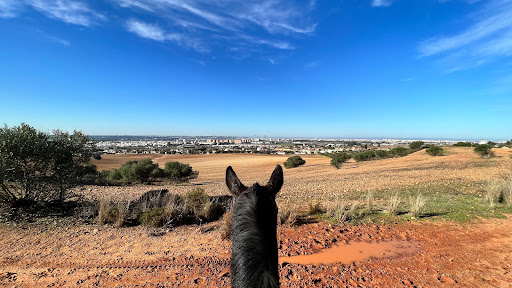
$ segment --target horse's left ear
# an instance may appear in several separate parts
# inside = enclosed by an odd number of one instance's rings
[[[227,186],[231,193],[235,195],[236,196],[240,195],[243,191],[247,189],[242,183],[239,179],[234,171],[230,165],[226,170],[226,182]]]
[[[267,189],[274,195],[278,193],[282,186],[284,181],[283,176],[283,171],[282,167],[278,164],[273,172],[269,181],[266,186]]]

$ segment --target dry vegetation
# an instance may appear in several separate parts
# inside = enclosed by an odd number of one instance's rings
[[[355,241],[377,242],[392,239],[415,239],[423,242],[421,254],[352,265],[339,264],[306,268],[296,265],[280,266],[282,287],[308,287],[320,284],[326,286],[355,286],[392,287],[397,286],[452,287],[456,284],[477,287],[490,286],[503,287],[512,280],[512,229],[509,218],[502,214],[512,211],[511,151],[497,149],[493,158],[483,159],[468,148],[445,148],[443,156],[431,157],[423,150],[404,157],[364,162],[349,162],[336,169],[331,166],[329,157],[305,155],[306,165],[284,171],[285,184],[277,197],[279,212],[278,240],[280,257],[312,253],[334,244]],[[282,164],[289,156],[238,154],[216,155],[149,155],[153,160],[161,165],[169,160],[190,164],[200,175],[190,183],[175,185],[145,185],[108,187],[86,186],[74,189],[72,194],[81,199],[98,201],[93,225],[66,225],[51,217],[29,224],[0,224],[0,246],[8,248],[0,250],[0,286],[24,286],[28,287],[85,285],[105,287],[128,286],[196,286],[229,287],[229,264],[231,217],[229,210],[219,221],[205,224],[177,227],[171,225],[159,230],[140,226],[120,229],[130,216],[130,205],[150,190],[166,189],[177,198],[165,199],[165,205],[156,207],[147,204],[148,218],[167,222],[191,211],[207,219],[213,205],[197,192],[199,187],[209,195],[229,195],[224,180],[226,167],[232,165],[243,183],[265,182],[276,164]],[[102,160],[94,161],[100,170],[120,167],[126,160],[145,159],[147,155],[104,155]],[[448,222],[430,222],[423,219],[437,219],[435,215],[452,221],[499,217],[504,219],[483,220],[473,226],[463,226]],[[305,218],[320,221],[316,224],[306,224]],[[372,225],[353,226],[349,223],[364,223]],[[378,221],[392,219],[384,225]],[[404,225],[386,225],[398,222]]]

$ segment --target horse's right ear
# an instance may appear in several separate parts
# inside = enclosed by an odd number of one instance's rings
[[[242,183],[237,176],[231,166],[229,166],[226,171],[226,182],[227,186],[230,191],[230,192],[236,196],[240,195],[243,191],[247,189]]]
[[[282,167],[278,164],[273,172],[269,181],[267,185],[266,186],[269,191],[275,195],[278,193],[282,186],[284,182],[283,176],[283,172]]]

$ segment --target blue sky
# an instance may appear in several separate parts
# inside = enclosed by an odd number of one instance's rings
[[[81,130],[91,135],[203,135],[360,138],[364,137],[480,139],[512,139],[512,1],[500,0],[382,0],[296,1],[274,0],[252,1],[214,0],[0,0],[0,121],[10,126],[25,122],[39,129]]]

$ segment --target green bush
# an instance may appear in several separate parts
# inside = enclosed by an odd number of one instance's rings
[[[409,148],[414,150],[418,149],[422,149],[421,148],[424,144],[424,142],[422,141],[414,141],[409,144]]]
[[[139,219],[140,224],[144,226],[157,227],[161,227],[165,225],[166,223],[165,207],[157,207],[155,208],[149,209],[144,211],[140,214]]]
[[[388,157],[388,153],[384,150],[375,150],[375,156],[379,158],[386,158]]]
[[[201,188],[195,188],[185,194],[184,199],[185,210],[195,214],[196,215],[202,214],[201,213],[203,208],[207,203],[209,201],[209,197],[207,193]]]
[[[432,146],[427,149],[426,150],[427,153],[432,156],[438,156],[442,155],[443,151],[444,150],[440,147],[438,146]]]
[[[166,177],[173,181],[178,182],[186,182],[192,179],[193,179],[197,178],[198,174],[198,172],[193,170],[191,166],[188,164],[184,164],[176,161],[173,161],[165,163],[164,173],[165,177]]]
[[[403,157],[408,155],[410,150],[404,147],[395,147],[397,148],[392,148],[389,152],[389,154],[395,157]]]
[[[20,126],[15,126],[11,128],[6,125],[0,129],[0,200],[11,202],[22,200],[36,201],[63,200],[67,189],[77,185],[77,174],[83,166],[88,164],[92,155],[92,147],[88,144],[89,140],[87,136],[77,131],[72,134],[58,130],[53,130],[51,134],[39,131],[23,122]]]
[[[343,163],[344,163],[350,159],[351,157],[352,156],[346,153],[334,153],[330,155],[332,161],[329,163],[337,169],[339,169]]]
[[[473,145],[472,143],[466,142],[459,142],[455,144],[453,144],[453,146],[458,147],[472,147]]]
[[[306,163],[305,159],[304,161],[300,156],[291,156],[293,157],[289,157],[284,163],[284,166],[287,168],[292,168],[297,167]]]
[[[367,151],[363,151],[357,152],[352,155],[352,158],[357,161],[369,161],[374,159],[375,158],[375,154],[373,150],[369,150]]]
[[[145,158],[147,159],[129,161],[124,164],[118,169],[122,176],[122,181],[126,183],[146,183],[153,179],[152,175],[156,174],[154,170],[158,170],[158,164],[154,163],[150,158]]]
[[[487,157],[492,156],[492,146],[488,144],[479,144],[474,148],[474,152],[482,156],[483,157]]]

